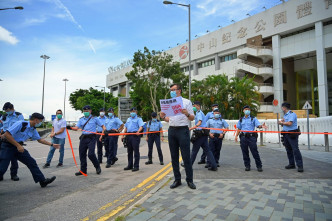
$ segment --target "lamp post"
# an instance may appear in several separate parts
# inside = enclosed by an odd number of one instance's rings
[[[25,9],[21,6],[16,6],[18,7],[10,8],[4,8],[0,9],[1,10],[6,10],[13,9],[17,10],[21,10]]]
[[[104,92],[104,104],[103,108],[105,109],[105,88],[107,87],[99,86],[94,86],[96,87],[103,88]]]
[[[50,58],[50,57],[46,55],[42,55],[40,56],[43,60],[44,58],[44,70],[43,81],[43,85],[42,100],[42,116],[43,114],[44,99],[44,92],[45,78],[45,70],[46,60]]]
[[[66,82],[69,81],[69,80],[65,78],[65,79],[62,80],[65,82],[65,87],[64,100],[64,118],[65,116],[65,108],[66,94]]]
[[[189,26],[188,24],[189,28],[189,39],[188,37],[189,41],[189,100],[191,100],[191,30],[190,13],[190,4],[184,4],[174,3],[170,1],[163,1],[163,4],[173,4],[186,7],[188,8],[188,16]]]

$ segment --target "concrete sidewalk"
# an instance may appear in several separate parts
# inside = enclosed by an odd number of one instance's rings
[[[288,164],[286,153],[279,145],[269,145],[259,148],[264,170],[261,174],[255,168],[253,160],[250,172],[245,172],[244,169],[241,150],[238,144],[224,142],[221,154],[221,166],[217,172],[212,172],[197,164],[198,158],[194,165],[194,181],[197,186],[196,190],[189,189],[185,182],[185,172],[181,170],[183,185],[173,190],[169,188],[170,183],[161,188],[143,203],[131,211],[126,220],[208,220],[332,220],[332,156],[330,152],[320,152],[312,150],[302,150],[304,161],[304,173],[299,173],[295,170],[285,170],[284,166]]]

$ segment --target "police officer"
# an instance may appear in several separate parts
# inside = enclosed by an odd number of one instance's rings
[[[213,154],[218,168],[220,166],[219,162],[221,149],[222,147],[222,141],[227,131],[217,130],[210,130],[209,139],[209,147]],[[225,120],[221,118],[221,115],[219,109],[214,109],[213,113],[215,118],[208,120],[207,124],[207,128],[212,128],[221,129],[223,128],[228,129],[229,125],[228,124]]]
[[[52,143],[59,144],[60,144],[60,146],[59,153],[60,153],[58,165],[55,167],[63,167],[64,149],[66,134],[66,121],[67,120],[63,119],[62,110],[61,111],[60,109],[56,111],[56,119],[54,119],[52,123],[53,125],[52,130],[50,136],[52,139]],[[55,151],[56,149],[52,146],[51,145],[46,162],[43,168],[47,168],[49,167]]]
[[[5,137],[3,135],[12,125],[18,121],[23,121],[24,119],[23,115],[20,113],[15,111],[14,106],[14,105],[9,102],[6,102],[3,107],[3,109],[6,113],[2,116],[1,120],[3,125],[1,130],[0,141],[0,149],[1,147],[1,137]],[[12,158],[11,163],[11,169],[10,167],[11,175],[11,180],[15,181],[19,181],[19,177],[17,175],[18,167],[18,163],[16,158]]]
[[[265,128],[266,130],[265,122],[262,126],[257,119],[257,118],[250,115],[250,107],[247,105],[243,107],[243,111],[245,115],[244,117],[240,118],[240,119],[237,124],[237,130],[235,138],[235,142],[239,141],[238,140],[238,136],[240,133],[240,144],[243,156],[244,163],[245,167],[245,171],[250,171],[250,165],[249,148],[255,160],[257,169],[260,173],[261,172],[263,171],[262,167],[262,163],[260,157],[257,147],[257,138],[258,134],[254,132],[247,132],[250,131],[254,131],[255,127],[260,128]]]
[[[212,107],[212,111],[207,113],[205,117],[205,121],[206,123],[209,119],[213,119],[214,117],[213,111],[219,107],[218,104],[212,104],[211,109]],[[205,164],[206,162],[206,154],[203,152],[201,156],[201,160],[197,163],[200,164]]]
[[[182,115],[170,116],[168,117],[164,112],[160,112],[160,117],[167,122],[169,122],[169,128],[168,133],[169,145],[171,156],[173,171],[175,179],[174,183],[169,187],[172,189],[177,187],[181,185],[181,174],[179,168],[179,150],[181,150],[181,153],[184,164],[186,175],[186,179],[188,186],[192,189],[197,189],[193,181],[193,172],[192,165],[190,157],[190,137],[189,126],[191,122],[195,118],[191,101],[182,97],[183,104]],[[180,84],[175,83],[170,86],[170,94],[172,98],[181,97],[182,89]]]
[[[153,118],[148,122],[147,127],[147,132],[154,132],[158,131],[158,133],[148,133],[146,137],[146,141],[148,142],[148,150],[149,148],[148,155],[148,161],[144,164],[148,165],[153,163],[152,160],[153,147],[153,143],[155,143],[157,148],[160,164],[160,165],[164,165],[163,160],[163,155],[162,153],[160,140],[164,141],[163,131],[162,128],[162,124],[157,118],[157,114],[158,113],[154,112],[151,114],[151,118]],[[161,135],[161,139],[160,137]]]
[[[34,158],[30,155],[28,151],[23,148],[23,142],[30,138],[33,140],[36,140],[40,143],[46,145],[53,146],[58,149],[61,145],[51,143],[43,139],[41,139],[35,127],[39,127],[42,123],[44,119],[44,115],[37,113],[33,113],[31,116],[29,121],[19,121],[15,123],[6,131],[4,135],[5,139],[2,144],[2,147],[0,151],[0,181],[3,180],[3,175],[6,171],[9,165],[9,163],[13,158],[17,159],[24,164],[29,168],[35,182],[39,182],[41,187],[45,187],[57,178],[54,176],[50,178],[45,178],[43,174],[40,170]]]
[[[282,106],[282,110],[284,113],[284,115],[283,119],[278,122],[282,127],[283,125],[283,131],[288,132],[292,132],[290,133],[284,133],[283,136],[284,141],[283,142],[287,152],[287,156],[289,161],[289,165],[286,166],[285,169],[295,169],[295,161],[298,168],[298,172],[303,172],[303,162],[301,153],[299,149],[298,142],[298,140],[299,134],[294,132],[299,132],[297,124],[297,115],[289,109],[291,107],[289,103],[283,103]]]
[[[117,141],[119,136],[117,135],[114,136],[114,134],[121,132],[123,130],[124,126],[123,122],[118,118],[114,115],[114,110],[113,108],[109,108],[108,110],[108,114],[109,118],[106,120],[105,125],[107,133],[106,134],[112,133],[111,134],[113,135],[107,137],[105,141],[106,142],[108,143],[107,147],[109,148],[108,153],[109,151],[109,154],[107,158],[107,163],[106,168],[108,168],[115,163],[118,159],[116,156],[117,152]]]
[[[139,169],[139,165],[140,155],[139,148],[141,137],[139,133],[143,132],[143,124],[144,126],[143,120],[139,117],[137,115],[137,111],[136,107],[134,107],[130,109],[130,116],[127,120],[125,124],[124,134],[125,133],[135,133],[137,134],[126,135],[127,141],[128,166],[123,169],[126,170],[132,170],[132,172],[138,171]],[[134,156],[134,164],[133,161],[133,154]],[[122,136],[122,141],[124,138],[124,136]]]
[[[97,117],[93,117],[91,113],[92,111],[90,106],[88,105],[87,105],[83,107],[83,112],[84,116],[80,118],[76,126],[77,127],[66,127],[69,129],[78,130],[80,127],[82,130],[82,135],[80,136],[79,153],[81,165],[81,170],[83,173],[87,173],[87,151],[88,153],[88,157],[91,161],[96,169],[96,173],[100,175],[101,171],[100,164],[96,156],[95,152],[96,138],[97,140],[96,133],[95,135],[97,126],[98,126],[102,127],[104,131],[106,129],[104,125],[102,123]],[[78,176],[83,175],[81,172],[76,172],[75,175]]]
[[[207,159],[210,165],[208,169],[212,171],[217,171],[217,165],[214,157],[208,145],[208,137],[209,133],[207,129],[202,129],[197,127],[206,127],[205,115],[204,114],[201,110],[201,104],[199,101],[195,101],[193,107],[194,105],[193,110],[196,111],[195,120],[195,126],[189,129],[194,131],[193,137],[196,137],[193,143],[193,146],[191,156],[191,161],[193,165],[200,147],[202,147],[203,151],[207,157]]]
[[[97,139],[96,144],[97,142],[97,150],[98,160],[100,164],[102,163],[103,155],[103,144],[100,138],[103,136],[98,134],[97,135]],[[98,118],[104,126],[107,119],[107,117],[105,115],[105,109],[103,108],[101,108],[100,111]],[[102,127],[97,125],[97,133],[101,133],[103,132],[103,128]],[[109,151],[107,147],[106,146],[108,145],[105,145],[105,153],[107,158],[109,154]]]

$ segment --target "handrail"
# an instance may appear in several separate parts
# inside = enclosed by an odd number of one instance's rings
[[[273,84],[271,83],[257,83],[258,86],[273,86]]]
[[[272,50],[272,47],[268,46],[259,46],[248,44],[247,43],[246,47],[257,49],[268,49]]]
[[[247,64],[254,67],[259,68],[265,67],[272,68],[272,65],[264,64],[258,64],[242,60],[241,62],[245,64]]]

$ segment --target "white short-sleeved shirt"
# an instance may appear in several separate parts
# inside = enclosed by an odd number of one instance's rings
[[[63,119],[57,120],[59,119],[54,119],[52,123],[54,128],[54,133],[58,133],[56,132],[60,131],[61,128],[66,128],[66,124],[66,120],[62,118]],[[56,138],[66,138],[66,129],[65,129],[63,133],[55,135]]]
[[[175,116],[170,116],[169,119],[169,126],[189,126],[191,122],[186,115],[182,114]],[[183,105],[183,109],[186,109],[190,115],[194,115],[194,113],[192,103],[191,101],[182,97]]]

